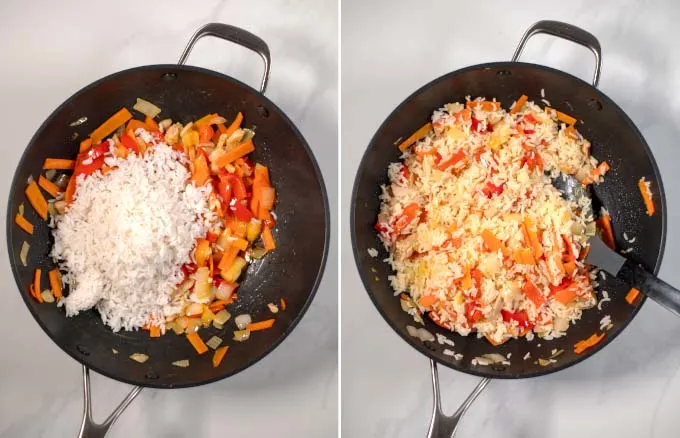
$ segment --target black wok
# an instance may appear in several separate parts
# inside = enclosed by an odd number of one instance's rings
[[[629,324],[646,300],[642,299],[632,306],[626,302],[627,285],[610,276],[604,281],[600,281],[599,291],[607,290],[612,301],[604,304],[602,312],[595,308],[585,311],[581,320],[571,326],[564,337],[550,341],[516,339],[494,348],[483,338],[457,336],[428,320],[424,327],[431,333],[445,335],[455,342],[455,352],[465,356],[461,361],[444,354],[444,349],[450,347],[433,342],[423,342],[409,335],[405,327],[413,323],[412,318],[401,309],[399,298],[395,296],[388,280],[393,271],[381,260],[388,256],[373,228],[380,206],[379,195],[380,185],[386,183],[388,164],[399,160],[399,152],[394,141],[405,138],[429,120],[432,111],[449,102],[462,101],[465,96],[495,98],[507,108],[523,93],[536,103],[541,101],[541,88],[545,91],[553,107],[577,118],[579,131],[592,142],[592,154],[600,160],[607,160],[612,168],[603,182],[594,188],[594,199],[610,211],[617,247],[632,247],[634,251],[627,256],[657,274],[662,259],[666,232],[666,213],[664,193],[659,171],[648,145],[629,117],[608,97],[596,88],[599,77],[601,56],[599,43],[593,35],[571,25],[549,21],[535,23],[525,34],[511,62],[499,62],[477,65],[461,69],[438,78],[416,91],[399,105],[381,125],[365,152],[356,177],[352,197],[351,223],[354,255],[364,285],[371,299],[388,324],[408,343],[433,361],[433,376],[436,384],[435,362],[459,371],[488,378],[523,378],[543,375],[564,369],[590,357],[605,347]],[[537,33],[546,33],[573,41],[589,48],[595,55],[597,64],[592,85],[562,71],[539,65],[516,62],[528,38]],[[573,344],[599,331],[603,315],[610,315],[613,327],[606,332],[606,339],[596,346],[579,355],[574,353]],[[647,217],[637,185],[641,176],[651,181],[657,212],[653,217]],[[491,352],[505,355],[512,353],[510,365],[472,366],[471,359]],[[542,367],[535,359],[550,357],[552,349],[565,350],[554,363]],[[622,236],[624,232],[637,237],[634,244],[625,243]],[[441,422],[441,416],[434,415],[432,430],[444,430],[448,427],[435,426],[435,419]],[[372,258],[367,251],[370,247],[380,250],[378,258]],[[531,354],[531,360],[522,360],[527,352]]]
[[[327,255],[329,239],[328,201],[320,170],[305,139],[285,114],[263,94],[267,83],[270,62],[268,46],[261,39],[243,30],[228,25],[213,23],[198,29],[183,53],[179,65],[150,65],[118,72],[97,81],[77,92],[52,113],[30,141],[17,167],[9,196],[7,224],[7,241],[12,270],[19,290],[33,316],[49,337],[67,353],[83,365],[113,379],[139,386],[162,388],[190,387],[217,381],[246,369],[272,351],[294,328],[308,308],[320,282]],[[208,113],[218,113],[230,120],[240,111],[244,116],[244,125],[256,130],[256,150],[253,159],[270,167],[273,186],[277,189],[277,250],[250,266],[241,283],[236,303],[229,309],[232,314],[250,313],[255,321],[268,317],[267,303],[276,302],[283,296],[287,302],[287,310],[277,313],[274,328],[254,334],[246,343],[231,342],[232,323],[221,330],[211,328],[201,332],[204,340],[216,334],[231,346],[227,357],[217,369],[211,365],[211,354],[198,356],[184,336],[169,334],[158,339],[150,339],[147,332],[113,332],[101,322],[98,312],[92,310],[69,319],[54,305],[36,303],[27,293],[35,268],[51,269],[55,267],[48,256],[52,241],[48,227],[29,206],[26,210],[27,217],[36,227],[33,235],[29,236],[14,225],[14,216],[20,203],[27,204],[24,191],[29,174],[36,178],[46,157],[75,158],[79,141],[121,107],[131,108],[138,96],[150,101],[162,108],[162,116],[186,123]],[[206,35],[216,36],[239,44],[260,54],[264,60],[265,71],[260,92],[227,75],[196,67],[182,65],[197,39]],[[28,266],[24,267],[18,257],[23,240],[30,242]],[[135,352],[147,354],[150,358],[143,365],[127,358]],[[189,358],[191,365],[187,368],[177,368],[171,362]],[[68,124],[84,116],[88,117],[85,124],[73,128]]]

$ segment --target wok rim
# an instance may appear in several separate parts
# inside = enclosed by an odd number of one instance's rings
[[[609,336],[600,343],[575,359],[552,367],[543,367],[536,371],[520,374],[497,375],[485,372],[485,366],[474,369],[466,369],[444,361],[434,355],[425,345],[398,328],[379,304],[372,290],[372,282],[363,275],[360,255],[358,246],[355,220],[356,216],[359,179],[365,168],[368,154],[378,141],[378,136],[392,118],[400,112],[406,104],[431,87],[443,81],[449,80],[457,75],[475,70],[494,69],[503,68],[508,70],[520,66],[547,71],[565,77],[578,85],[587,87],[598,95],[603,104],[613,107],[637,137],[652,165],[660,196],[660,208],[662,216],[661,239],[656,260],[652,272],[657,276],[661,266],[665,249],[667,233],[667,206],[665,192],[659,168],[650,147],[633,121],[615,102],[599,89],[579,78],[561,70],[538,64],[524,62],[498,61],[499,62],[482,63],[464,67],[440,76],[420,87],[403,99],[395,109],[391,111],[376,130],[366,148],[357,169],[352,189],[350,213],[350,228],[352,251],[359,276],[366,292],[374,306],[393,331],[410,346],[429,359],[452,370],[479,377],[505,380],[514,379],[521,379],[544,376],[563,370],[580,363],[602,350],[625,330],[636,316],[648,298],[643,294],[637,305],[632,308],[627,318],[622,321],[621,329]]]
[[[102,77],[78,90],[51,112],[31,137],[24,150],[15,168],[7,203],[6,224],[6,238],[9,262],[17,289],[33,318],[50,340],[75,361],[97,373],[117,381],[137,386],[160,389],[175,389],[201,386],[223,380],[239,373],[254,365],[275,350],[295,329],[308,310],[317,292],[323,278],[329,253],[331,224],[328,194],[320,167],[307,141],[297,127],[281,108],[264,95],[250,86],[228,75],[213,70],[195,66],[175,64],[149,64],[118,71]],[[9,208],[18,180],[18,171],[24,163],[29,149],[40,136],[51,121],[68,105],[77,97],[109,80],[125,75],[133,74],[139,71],[157,70],[162,74],[170,72],[162,70],[180,70],[209,75],[228,81],[243,88],[249,93],[255,95],[273,108],[291,128],[310,160],[321,191],[324,211],[324,243],[319,268],[306,300],[299,312],[279,338],[260,355],[229,372],[212,378],[185,383],[158,384],[151,380],[141,382],[89,365],[87,361],[65,348],[48,330],[31,305],[29,296],[21,291],[19,280],[17,256],[12,246],[11,237],[13,230],[13,215]]]

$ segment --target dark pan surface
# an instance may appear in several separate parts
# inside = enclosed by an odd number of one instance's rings
[[[165,388],[194,386],[219,380],[249,367],[275,348],[292,330],[306,311],[320,282],[327,254],[329,237],[329,218],[326,194],[320,171],[310,149],[301,134],[277,106],[252,88],[227,76],[201,68],[172,65],[155,65],[126,70],[101,79],[75,94],[49,117],[34,136],[21,159],[14,177],[9,198],[7,228],[9,254],[15,279],[28,308],[46,333],[69,355],[97,372],[117,380],[138,385]],[[254,160],[270,167],[272,183],[277,190],[277,250],[250,266],[241,283],[238,301],[228,310],[234,315],[250,313],[255,321],[272,316],[266,305],[283,297],[287,300],[287,309],[278,313],[273,329],[255,333],[245,343],[231,341],[235,327],[232,317],[223,330],[212,328],[200,331],[203,340],[218,334],[230,348],[220,368],[211,367],[212,351],[199,357],[184,336],[168,334],[158,339],[150,339],[147,332],[112,332],[101,322],[98,312],[92,310],[69,319],[54,305],[36,303],[27,292],[35,268],[53,269],[48,253],[52,242],[47,224],[40,220],[25,199],[24,191],[29,174],[37,179],[45,157],[75,158],[78,142],[121,107],[132,108],[137,97],[145,98],[162,108],[161,116],[185,123],[216,111],[230,121],[240,110],[244,115],[244,125],[256,130]],[[36,227],[33,236],[29,236],[14,225],[14,216],[21,201],[26,204],[26,216]],[[31,244],[28,267],[24,267],[18,259],[23,240]],[[134,352],[146,354],[151,358],[142,365],[127,358]],[[189,358],[190,368],[172,367],[171,362]],[[74,128],[68,124],[86,115],[88,123]],[[49,287],[45,274],[42,289]],[[72,139],[75,131],[80,138]]]
[[[401,337],[423,354],[448,367],[471,374],[496,378],[518,378],[542,375],[557,371],[584,360],[602,349],[622,331],[639,311],[644,299],[631,306],[625,300],[626,286],[610,276],[600,281],[599,291],[607,290],[612,301],[603,303],[601,312],[596,308],[585,311],[581,320],[569,329],[566,336],[555,340],[513,340],[494,348],[484,339],[457,335],[439,327],[426,318],[426,330],[447,336],[455,342],[455,347],[420,341],[409,336],[405,328],[409,324],[417,326],[409,315],[402,311],[387,278],[393,272],[383,260],[387,255],[373,228],[378,214],[380,185],[388,182],[387,171],[388,164],[399,160],[399,152],[395,144],[397,140],[405,138],[429,120],[432,112],[449,102],[463,101],[465,96],[495,98],[507,109],[521,94],[527,94],[530,100],[540,104],[542,88],[553,107],[579,119],[577,128],[592,144],[592,154],[599,160],[607,160],[612,168],[601,185],[594,187],[595,205],[598,201],[610,211],[618,249],[634,248],[628,256],[656,273],[660,266],[665,242],[666,220],[665,198],[659,171],[647,144],[633,123],[615,103],[601,92],[578,78],[554,69],[533,64],[503,62],[472,66],[440,77],[415,92],[393,111],[376,133],[364,155],[356,178],[352,197],[351,226],[355,259],[366,290],[383,317]],[[580,355],[573,353],[573,344],[599,331],[600,319],[610,314],[613,326],[601,343]],[[650,181],[657,211],[653,217],[647,216],[636,182],[643,176]],[[512,353],[510,365],[472,366],[470,362],[474,357],[494,352],[505,355]],[[550,357],[553,349],[565,350],[552,365],[541,366],[534,362],[538,359]],[[446,347],[464,355],[460,362],[442,353]],[[623,231],[637,238],[633,245],[623,241]],[[368,247],[380,250],[377,258],[370,257],[367,252]],[[531,359],[522,360],[528,351]]]

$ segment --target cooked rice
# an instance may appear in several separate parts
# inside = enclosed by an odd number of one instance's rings
[[[397,274],[389,277],[396,294],[407,293],[418,307],[418,314],[426,313],[441,326],[464,336],[473,331],[497,344],[522,335],[551,339],[563,336],[570,323],[579,320],[583,310],[592,307],[597,303],[587,268],[577,261],[570,288],[576,292],[576,298],[566,305],[557,301],[550,292],[565,280],[561,257],[569,252],[579,254],[586,239],[579,233],[593,218],[584,216],[589,206],[566,201],[537,164],[530,170],[531,160],[540,155],[546,172],[563,172],[582,180],[597,166],[597,160],[589,155],[590,145],[581,135],[571,136],[555,118],[555,111],[546,112],[532,102],[527,102],[517,114],[510,114],[504,110],[488,111],[473,108],[471,120],[461,117],[465,106],[460,103],[447,104],[432,115],[433,131],[403,153],[401,161],[388,166],[389,185],[382,186],[381,209],[376,227],[389,256],[388,261]],[[502,251],[488,251],[481,234],[483,230],[491,231],[511,252],[532,247],[525,242],[522,225],[527,216],[536,224],[542,249],[549,257],[540,258],[536,265],[515,263]],[[535,285],[546,302],[538,308],[522,291],[528,277]],[[530,327],[522,327],[516,319],[502,317],[504,312],[526,314]],[[435,304],[423,305],[419,301],[426,296],[434,296]],[[475,271],[481,272],[481,279],[465,283]],[[418,209],[411,220],[414,204]]]

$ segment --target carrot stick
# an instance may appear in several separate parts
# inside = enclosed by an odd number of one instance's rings
[[[215,163],[217,167],[224,167],[237,159],[247,155],[255,150],[254,144],[250,140],[237,146],[233,149],[226,153],[221,156]]]
[[[559,302],[565,305],[567,305],[575,299],[577,295],[573,288],[569,287],[560,290],[554,293],[554,298]]]
[[[192,182],[194,182],[196,187],[200,187],[204,185],[210,178],[210,169],[204,155],[199,153],[194,161],[193,172],[191,179]]]
[[[582,182],[585,185],[591,184],[597,180],[600,177],[604,176],[610,169],[610,167],[607,161],[603,161],[593,170],[589,176],[585,178]]]
[[[419,299],[419,303],[424,307],[430,307],[438,300],[432,295],[425,295]]]
[[[54,170],[67,170],[74,169],[75,165],[75,161],[68,159],[50,158],[46,158],[43,167],[44,170],[56,169]]]
[[[264,225],[261,235],[264,245],[265,249],[269,250],[270,251],[276,249],[275,239],[274,239],[271,228],[267,225]]]
[[[158,123],[152,118],[148,116],[146,116],[144,122],[147,127],[147,130],[152,131],[158,131],[159,129]]]
[[[652,199],[652,195],[651,191],[649,187],[649,182],[645,181],[644,177],[638,181],[638,186],[644,202],[647,212],[648,216],[653,216],[655,212],[655,207]]]
[[[35,181],[32,181],[25,190],[25,193],[27,197],[29,202],[33,207],[40,217],[44,220],[46,220],[48,215],[48,206],[47,202]]]
[[[41,270],[42,269],[38,268],[34,270],[34,278],[32,286],[33,288],[34,297],[37,299],[39,303],[43,303],[43,299],[42,298],[40,289],[41,287]]]
[[[403,152],[404,151],[414,144],[419,140],[426,136],[432,129],[432,123],[427,123],[417,130],[409,137],[398,146],[399,150]]]
[[[513,251],[512,254],[512,259],[518,264],[534,265],[536,263],[534,258],[532,249],[526,248],[521,248]]]
[[[227,135],[227,138],[233,134],[237,129],[239,129],[243,120],[243,116],[241,112],[240,113],[239,111],[234,120],[226,130],[224,133]]]
[[[592,336],[585,340],[580,341],[574,345],[574,352],[577,354],[581,354],[587,349],[598,344],[605,336],[603,332],[601,335],[593,334]]]
[[[532,247],[535,259],[540,259],[543,254],[542,246],[540,242],[534,221],[530,218],[526,217],[523,222],[523,225],[526,235],[528,235],[530,243]]]
[[[62,297],[62,283],[60,271],[58,269],[54,269],[48,272],[48,276],[51,288],[51,291],[55,299],[58,299]]]
[[[635,288],[631,288],[627,294],[625,298],[628,303],[632,305],[640,294],[639,290]]]
[[[193,332],[186,335],[187,338],[194,348],[199,355],[201,355],[207,352],[208,348],[200,337],[197,332]]]
[[[287,304],[285,299],[283,298],[281,298],[280,301],[281,306],[281,310],[286,310]]]
[[[570,261],[566,263],[564,263],[564,267],[565,271],[568,276],[572,276],[576,269],[576,265],[574,261]]]
[[[555,111],[558,120],[568,125],[573,125],[575,124],[577,120],[573,117],[549,107],[545,106],[547,107],[544,109],[551,111]]]
[[[219,271],[225,271],[229,269],[232,265],[236,259],[240,250],[234,245],[230,245],[229,249],[226,249],[218,266]]]
[[[51,181],[41,175],[40,174],[38,181],[39,186],[42,188],[53,197],[57,197],[60,191],[59,187]]]
[[[132,115],[126,108],[122,108],[108,119],[91,133],[90,135],[93,144],[99,144],[102,140],[128,121],[128,120],[132,119]]]
[[[160,327],[156,326],[157,325],[152,325],[150,328],[150,337],[154,338],[162,336],[161,335]]]
[[[481,236],[483,239],[485,244],[490,251],[497,251],[500,249],[504,255],[509,255],[509,251],[507,247],[489,230],[486,229],[482,231]]]
[[[213,357],[212,362],[213,367],[217,368],[221,363],[225,356],[229,348],[229,346],[223,346],[216,349]]]
[[[466,107],[472,109],[480,109],[484,111],[496,111],[500,110],[501,106],[500,102],[492,101],[470,101],[466,103]]]
[[[79,148],[79,153],[83,153],[89,150],[92,144],[92,139],[90,138],[84,139],[86,140],[81,141]]]
[[[248,330],[252,332],[254,331],[258,331],[268,329],[272,327],[275,321],[274,319],[267,319],[269,320],[265,320],[248,324],[245,329]]]
[[[510,111],[510,114],[514,114],[520,111],[521,107],[527,102],[528,98],[528,96],[523,94],[520,97],[515,103],[512,107]]]
[[[125,131],[136,141],[134,134],[134,133],[137,129],[141,129],[148,130],[148,125],[145,123],[139,120],[133,119],[131,119],[126,126]],[[131,135],[130,133],[131,130]]]
[[[73,175],[70,179],[66,189],[65,196],[66,203],[69,204],[73,201],[75,193],[76,186],[75,185],[76,179]]]
[[[15,219],[15,223],[23,230],[27,233],[32,235],[34,227],[33,226],[24,216],[17,214],[16,213]]]
[[[540,291],[536,286],[531,280],[527,278],[523,287],[523,291],[529,300],[533,302],[537,309],[545,303],[545,298]]]
[[[612,249],[616,248],[612,227],[611,223],[611,219],[609,215],[603,215],[597,220],[597,224],[598,224],[602,232],[602,238],[605,244]]]

